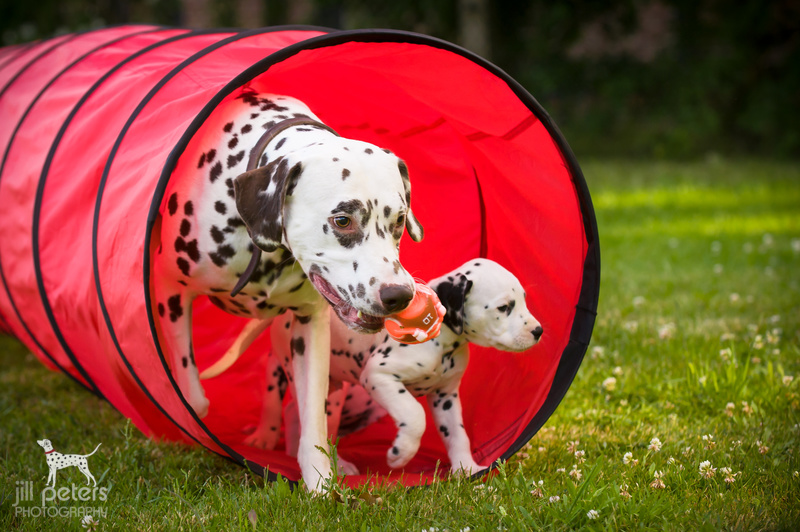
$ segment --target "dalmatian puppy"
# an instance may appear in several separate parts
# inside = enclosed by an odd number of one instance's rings
[[[522,352],[534,346],[543,335],[543,328],[525,305],[526,293],[516,277],[497,263],[486,259],[474,259],[449,273],[430,282],[446,309],[444,324],[438,337],[422,344],[402,344],[389,337],[385,332],[371,335],[357,335],[338,322],[331,322],[331,379],[342,383],[328,400],[329,433],[334,439],[340,418],[355,415],[351,403],[360,402],[369,422],[382,413],[371,400],[391,415],[399,431],[387,455],[387,464],[394,469],[404,467],[417,453],[426,423],[425,410],[415,398],[425,396],[447,451],[453,473],[473,474],[485,468],[473,460],[468,434],[463,424],[462,409],[458,390],[469,359],[469,343],[505,351]],[[282,317],[272,325],[273,364],[283,363],[288,374],[292,369],[285,363],[291,341],[288,331],[289,321]],[[256,434],[274,434],[280,424],[281,405],[274,395],[265,405]],[[286,409],[286,439],[289,455],[296,444],[296,410],[289,402]],[[340,467],[351,474],[358,471],[355,466],[339,459]],[[364,390],[370,396],[363,402]]]
[[[286,96],[261,94],[245,86],[211,115],[179,159],[166,193],[160,221],[160,244],[154,258],[154,296],[160,339],[183,397],[199,418],[207,415],[209,404],[199,379],[192,348],[192,301],[203,294],[226,312],[255,319],[248,342],[273,319],[287,310],[292,310],[292,370],[299,405],[301,432],[298,459],[307,488],[319,491],[331,473],[330,462],[323,450],[326,443],[325,404],[329,379],[330,307],[347,328],[370,334],[381,329],[384,317],[406,307],[414,295],[414,281],[399,262],[399,242],[406,228],[414,241],[422,239],[423,229],[410,210],[410,186],[406,164],[390,152],[364,142],[342,138],[324,124],[302,102]]]

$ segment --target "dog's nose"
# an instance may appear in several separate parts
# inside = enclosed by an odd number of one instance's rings
[[[411,287],[403,285],[385,285],[380,288],[379,295],[382,303],[384,307],[388,312],[393,313],[398,312],[406,308],[414,297],[414,292]]]
[[[537,326],[536,328],[532,330],[532,334],[536,341],[538,341],[542,335],[543,333],[543,329],[541,326]]]

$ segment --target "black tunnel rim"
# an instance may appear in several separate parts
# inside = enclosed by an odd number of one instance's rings
[[[168,369],[157,335],[150,292],[150,247],[152,234],[171,173],[190,140],[219,103],[232,92],[257,76],[265,73],[273,66],[301,52],[354,42],[363,43],[403,43],[428,46],[460,55],[488,71],[506,83],[515,95],[545,127],[556,144],[567,167],[578,196],[587,246],[580,293],[568,344],[561,355],[551,387],[543,404],[519,436],[499,459],[505,460],[522,448],[540,429],[563,399],[579,368],[588,346],[594,324],[599,296],[600,260],[596,218],[586,182],[575,156],[559,129],[546,111],[530,93],[508,74],[494,64],[459,46],[440,39],[416,33],[397,30],[370,29],[332,32],[287,46],[247,68],[222,88],[197,115],[169,155],[155,189],[150,207],[145,234],[143,265],[145,299],[151,333],[156,340],[156,347],[172,383],[178,393],[182,397]],[[243,458],[235,452],[230,458],[247,468],[266,469]],[[216,439],[183,399],[184,404],[197,422],[212,438]],[[306,26],[293,29],[319,29]],[[269,481],[275,476],[270,471]]]

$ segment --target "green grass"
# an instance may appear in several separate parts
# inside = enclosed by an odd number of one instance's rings
[[[34,480],[38,487],[46,478],[40,454],[31,451],[31,442],[45,434],[57,434],[61,448],[78,449],[104,442],[91,467],[101,486],[111,486],[97,530],[431,530],[619,529],[680,530],[800,530],[800,216],[800,165],[763,162],[711,160],[697,163],[585,162],[583,166],[597,212],[602,258],[601,301],[592,346],[566,398],[541,432],[485,483],[454,480],[423,489],[337,490],[337,496],[314,498],[281,482],[271,484],[206,451],[146,440],[107,404],[81,391],[65,377],[47,371],[13,339],[0,337],[0,530],[82,530],[79,517],[26,518],[14,515],[15,482]],[[701,463],[709,461],[713,476],[701,476]],[[63,473],[63,478],[77,479],[78,472]]]

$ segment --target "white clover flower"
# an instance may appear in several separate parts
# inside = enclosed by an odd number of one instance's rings
[[[759,441],[755,442],[759,449],[758,449],[760,454],[765,454],[769,451],[769,447],[765,445],[759,440]]]
[[[729,301],[733,304],[738,303],[740,300],[740,295],[737,293],[731,293],[729,296]]]
[[[591,351],[591,355],[592,359],[599,359],[604,357],[605,353],[605,348],[602,346],[594,346]]]
[[[714,476],[716,469],[711,465],[710,461],[707,460],[700,463],[699,470],[700,475],[706,478],[710,478]]]
[[[632,452],[626,452],[623,457],[623,462],[625,465],[629,465],[632,467],[637,465],[638,463],[638,459],[634,459]]]
[[[636,321],[627,321],[622,324],[623,329],[630,333],[635,333],[638,329],[638,322]]]
[[[774,324],[776,324],[780,322],[781,318],[781,316],[779,315],[773,315],[768,319],[769,323]]]
[[[574,440],[567,443],[567,451],[570,453],[575,453],[578,448],[580,445],[580,441],[578,440]]]
[[[757,350],[760,350],[764,348],[764,340],[763,335],[759,334],[757,335],[756,335],[753,341],[752,347]]]
[[[707,376],[703,375],[698,378],[698,382],[701,386],[705,386],[705,385],[707,381]]]
[[[676,330],[676,327],[674,323],[670,322],[659,327],[658,332],[659,339],[664,340],[671,338],[674,334]]]
[[[662,444],[662,443],[659,438],[655,437],[651,439],[650,444],[648,448],[649,449],[655,452],[659,452],[661,450]]]
[[[716,443],[714,439],[713,435],[709,434],[702,436],[702,440],[706,443],[704,448],[708,450],[713,449],[716,447]]]
[[[732,349],[730,348],[724,348],[719,351],[719,354],[723,361],[728,362],[730,362],[732,357]]]
[[[592,509],[587,513],[587,515],[588,519],[593,520],[598,518],[599,517],[599,513],[596,510]]]
[[[580,481],[582,478],[582,471],[578,468],[577,464],[574,464],[572,469],[569,473],[569,476],[573,478],[576,482]]]
[[[616,387],[617,382],[616,378],[612,377],[607,377],[602,383],[603,388],[607,391],[614,391]]]
[[[789,386],[792,384],[794,377],[790,375],[786,375],[782,377],[782,382],[784,386]]]
[[[727,332],[722,334],[720,338],[720,342],[723,342],[732,341],[736,339],[736,335],[735,334],[730,332]]]
[[[724,467],[719,470],[722,475],[724,475],[724,482],[731,484],[735,483],[736,478],[734,478],[740,474],[740,472],[733,473],[731,467]]]
[[[541,453],[546,452],[547,448],[543,446],[539,446],[538,448],[538,452]]]
[[[633,298],[632,302],[635,307],[639,307],[646,303],[646,298],[642,296],[637,296]]]
[[[753,409],[752,408],[747,401],[743,401],[741,402],[742,408],[742,412],[747,415],[751,415],[753,413]]]
[[[735,403],[729,401],[726,405],[725,410],[726,414],[730,417],[734,416]]]
[[[612,371],[612,373],[616,376],[622,376],[623,374],[623,370],[620,366],[616,366]]]
[[[628,499],[632,498],[631,497],[630,493],[628,491],[628,485],[624,483],[620,486],[620,490],[619,493],[621,497]]]
[[[549,502],[552,503],[556,503],[560,501],[560,497],[558,495],[554,495],[549,498]]]
[[[579,463],[584,463],[586,459],[584,454],[586,454],[584,450],[576,450],[574,454],[575,458],[577,459]]]
[[[664,474],[662,471],[654,471],[654,481],[649,485],[653,488],[658,489],[664,489],[666,484],[661,480]]]
[[[559,473],[565,473],[566,471],[566,469],[564,468],[560,468],[556,469],[556,472]]]

